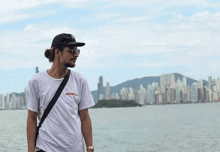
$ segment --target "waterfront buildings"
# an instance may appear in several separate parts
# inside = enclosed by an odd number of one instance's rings
[[[152,82],[152,84],[148,84],[146,89],[141,83],[138,90],[134,90],[133,88],[129,87],[122,87],[116,98],[116,93],[110,93],[111,88],[108,82],[106,84],[105,95],[103,94],[99,94],[99,96],[100,100],[104,99],[104,95],[106,97],[111,97],[109,98],[105,98],[105,99],[109,100],[112,99],[129,100],[133,100],[140,104],[144,105],[145,104],[175,104],[182,103],[205,102],[213,102],[220,101],[220,78],[214,79],[213,80],[211,76],[208,77],[208,86],[205,84],[203,80],[199,80],[198,82],[194,82],[190,85],[188,85],[187,78],[183,76],[181,79],[179,77],[176,82],[174,74],[162,74],[160,77],[160,83],[156,82]]]
[[[160,77],[160,82],[153,82],[145,88],[143,84],[140,84],[139,88],[135,90],[134,88],[130,87],[121,87],[118,92],[117,90],[112,91],[109,81],[104,88],[103,83],[103,78],[101,75],[98,80],[98,99],[100,100],[104,99],[109,100],[115,99],[122,100],[133,100],[138,103],[143,105],[148,104],[175,104],[182,103],[205,102],[215,102],[220,101],[220,78],[214,79],[210,76],[208,78],[208,82],[206,85],[202,79],[197,82],[193,82],[189,86],[186,77],[179,78],[176,80],[174,74],[162,74]],[[29,89],[27,86],[22,93],[7,93],[6,95],[0,94],[0,109],[27,109]],[[35,70],[38,71],[38,69]]]

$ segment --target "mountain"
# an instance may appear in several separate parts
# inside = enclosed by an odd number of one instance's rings
[[[120,95],[120,91],[122,87],[130,87],[134,90],[139,90],[140,85],[142,84],[145,89],[147,89],[147,85],[150,84],[152,84],[152,82],[158,82],[160,86],[160,76],[147,76],[149,77],[137,78],[123,82],[115,86],[111,86],[110,92],[113,93],[119,93]],[[95,90],[91,92],[94,98],[95,103],[99,102],[98,101],[98,92],[99,91]],[[175,77],[175,83],[178,79],[182,80],[183,76],[184,78],[184,75],[177,73],[173,73]],[[191,78],[185,76],[187,78],[187,85],[189,85],[191,86],[193,82],[198,82],[198,81]],[[105,93],[105,87],[103,87],[100,89],[100,93],[103,94]],[[203,80],[203,83],[207,86],[208,86],[208,82],[205,80]]]

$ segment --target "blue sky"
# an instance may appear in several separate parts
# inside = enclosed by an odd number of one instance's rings
[[[104,84],[108,81],[113,86],[130,79],[139,78],[147,76],[158,76],[164,73],[179,73],[195,79],[207,79],[210,75],[217,79],[220,75],[220,57],[219,53],[220,43],[220,3],[216,0],[187,0],[183,1],[173,0],[141,0],[137,1],[133,0],[52,0],[9,0],[11,1],[1,0],[0,15],[0,94],[16,92],[23,92],[29,81],[35,73],[35,67],[38,66],[40,73],[48,69],[52,66],[44,56],[45,49],[50,48],[53,37],[58,34],[63,33],[70,33],[74,35],[77,41],[81,41],[87,44],[81,48],[81,53],[76,63],[76,68],[70,69],[82,74],[87,79],[91,91],[97,89],[98,78],[102,75],[104,79]]]

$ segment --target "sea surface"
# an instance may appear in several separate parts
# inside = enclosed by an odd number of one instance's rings
[[[111,108],[89,109],[89,113],[92,121],[93,133],[93,141],[96,152],[176,152],[215,152],[220,151],[220,103],[203,103],[201,104],[189,104],[167,105],[155,105],[139,107],[123,108]],[[0,110],[0,152],[27,152],[26,128],[27,110]]]

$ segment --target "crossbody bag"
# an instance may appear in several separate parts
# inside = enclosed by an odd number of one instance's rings
[[[64,88],[69,78],[70,74],[70,70],[68,68],[68,72],[65,76],[59,87],[56,92],[52,99],[45,110],[39,124],[36,129],[35,144],[36,147],[37,138],[39,134],[39,130],[42,124],[49,113],[55,104],[60,95]]]

